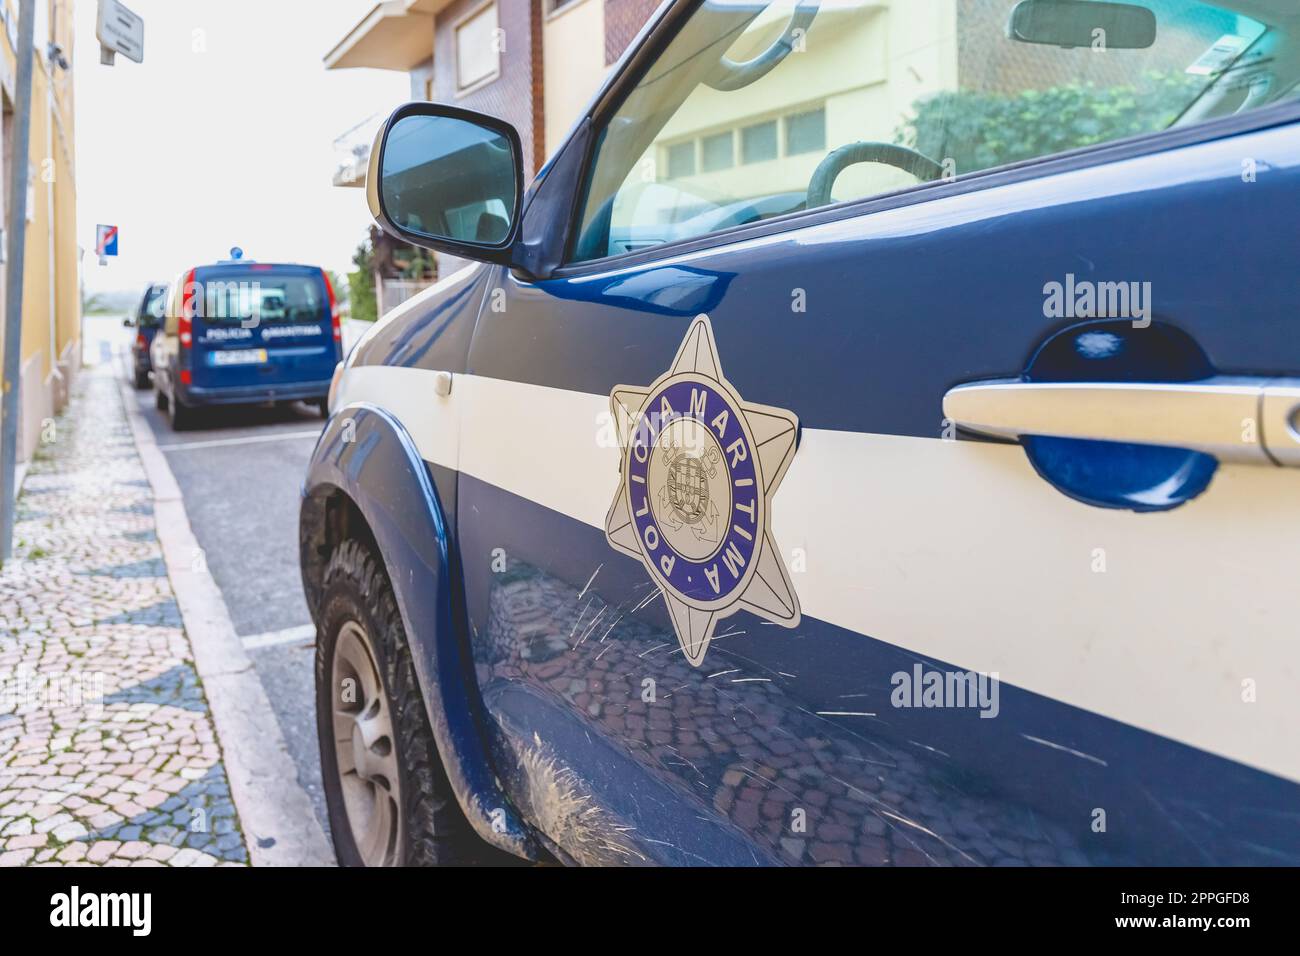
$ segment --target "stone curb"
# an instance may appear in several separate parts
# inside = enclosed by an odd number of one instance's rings
[[[153,491],[156,532],[222,750],[225,768],[253,866],[334,866],[333,850],[317,821],[308,794],[297,782],[296,770],[263,687],[234,628],[218,586],[201,560],[202,552],[190,526],[181,493],[163,452],[158,448],[153,433],[136,406],[136,396],[125,383],[119,383],[119,392],[137,451]]]

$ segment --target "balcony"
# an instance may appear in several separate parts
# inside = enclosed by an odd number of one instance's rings
[[[335,139],[333,144],[335,164],[332,180],[334,187],[365,187],[371,147],[385,119],[383,114],[376,113],[363,120]]]
[[[433,56],[434,15],[450,0],[382,0],[323,58],[327,69],[368,68],[408,71]]]

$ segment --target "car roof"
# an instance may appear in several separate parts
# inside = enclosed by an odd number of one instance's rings
[[[274,272],[295,275],[305,275],[318,273],[324,271],[320,266],[292,263],[271,263],[246,260],[225,260],[216,262],[199,265],[195,267],[196,273],[209,273],[213,271],[227,272],[245,270],[251,272]]]

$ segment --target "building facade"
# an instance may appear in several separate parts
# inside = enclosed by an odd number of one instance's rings
[[[540,169],[604,79],[609,69],[657,6],[656,0],[386,0],[377,4],[324,58],[326,69],[375,68],[408,73],[411,98],[443,102],[496,115],[511,122],[520,133],[527,180]],[[385,116],[376,114],[358,124],[336,140],[335,186],[363,188],[371,143]],[[381,314],[428,283],[388,279],[376,273],[375,286]],[[437,253],[438,275],[447,275],[462,264],[456,258]]]
[[[387,0],[376,5],[324,58],[327,69],[365,67],[401,71],[409,74],[412,98],[444,102],[497,115],[511,122],[521,134],[527,175],[531,178],[564,137],[613,64],[658,5],[656,0]],[[363,186],[369,145],[382,117],[371,117],[336,142],[339,160],[334,183],[340,186]]]
[[[65,405],[71,380],[80,368],[81,314],[80,289],[81,255],[76,233],[75,146],[72,60],[74,53],[73,0],[37,0],[31,104],[16,103],[17,0],[0,0],[4,20],[0,48],[0,92],[3,120],[0,124],[0,155],[3,167],[2,228],[14,198],[9,194],[12,163],[22,161],[28,163],[20,375],[16,388],[21,410],[18,429],[18,460],[27,460],[39,444],[45,424]],[[17,112],[31,109],[30,145],[27,157],[14,157],[12,129]],[[0,268],[0,304],[7,300],[4,275]],[[3,256],[9,255],[6,235]]]

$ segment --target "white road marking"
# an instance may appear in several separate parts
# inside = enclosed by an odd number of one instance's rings
[[[180,451],[218,447],[222,447],[287,440],[294,440],[310,438],[315,439],[322,433],[318,430],[247,436],[235,438],[205,440],[192,442],[180,442],[157,445],[159,449],[165,451]]]
[[[259,649],[310,640],[314,640],[316,633],[315,625],[307,624],[274,631],[241,637],[240,641],[246,650]]]

